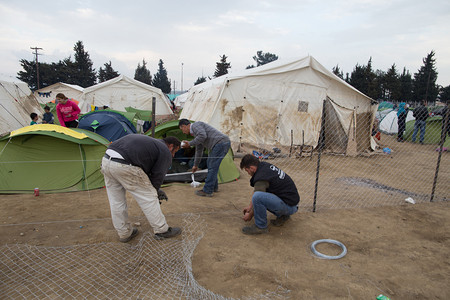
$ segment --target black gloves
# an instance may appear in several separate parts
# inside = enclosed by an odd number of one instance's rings
[[[161,201],[163,200],[167,201],[168,199],[167,195],[166,194],[163,190],[159,189],[157,192],[158,198],[161,205]]]

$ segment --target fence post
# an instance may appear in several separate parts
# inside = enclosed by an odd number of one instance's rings
[[[447,128],[449,123],[450,107],[450,102],[448,102],[447,105],[446,115],[444,116],[443,117],[443,125],[441,131],[441,138],[439,146],[438,157],[436,169],[433,184],[431,195],[430,202],[433,202],[438,175],[440,164],[443,149],[443,145],[446,139],[447,133]]]
[[[318,158],[316,172],[315,188],[314,193],[313,212],[317,211],[316,210],[316,204],[318,188],[318,184],[320,167],[320,162],[322,150],[324,145],[325,133],[325,108],[326,98],[323,102],[322,116],[321,123],[321,129],[318,144]]]
[[[156,123],[155,119],[156,115],[155,109],[156,111],[156,98],[154,97],[152,97],[152,122],[151,120],[152,135],[153,139],[155,136],[155,127]]]

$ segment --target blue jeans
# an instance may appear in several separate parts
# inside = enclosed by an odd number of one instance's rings
[[[414,129],[414,131],[412,137],[412,141],[415,142],[418,131],[420,128],[420,142],[422,142],[423,144],[425,132],[426,126],[426,121],[420,120],[415,120]]]
[[[298,206],[289,206],[277,196],[274,194],[266,192],[257,191],[253,193],[252,200],[253,208],[254,212],[255,224],[258,228],[267,228],[267,210],[274,214],[275,216],[279,217],[283,215],[292,215],[298,211]]]
[[[231,145],[229,141],[224,143],[219,143],[215,145],[209,153],[207,161],[208,172],[203,189],[204,193],[210,194],[214,192],[214,190],[218,189],[218,179],[217,177],[220,165],[223,159],[227,153]]]

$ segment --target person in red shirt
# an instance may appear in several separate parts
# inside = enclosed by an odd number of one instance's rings
[[[62,93],[58,93],[56,96],[56,100],[58,103],[56,107],[57,116],[61,126],[65,127],[76,128],[78,127],[78,117],[80,113],[80,109],[77,104],[73,101],[69,99]]]

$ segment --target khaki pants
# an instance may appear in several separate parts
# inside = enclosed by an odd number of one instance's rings
[[[127,165],[112,161],[103,157],[101,170],[104,176],[107,193],[110,204],[111,214],[113,225],[117,231],[120,238],[126,238],[130,236],[132,231],[128,216],[128,210],[126,198],[126,190],[132,195],[144,213],[149,223],[153,229],[154,233],[162,233],[168,231],[168,226],[164,215],[161,210],[156,190],[151,183],[148,177],[141,168],[135,166]]]

